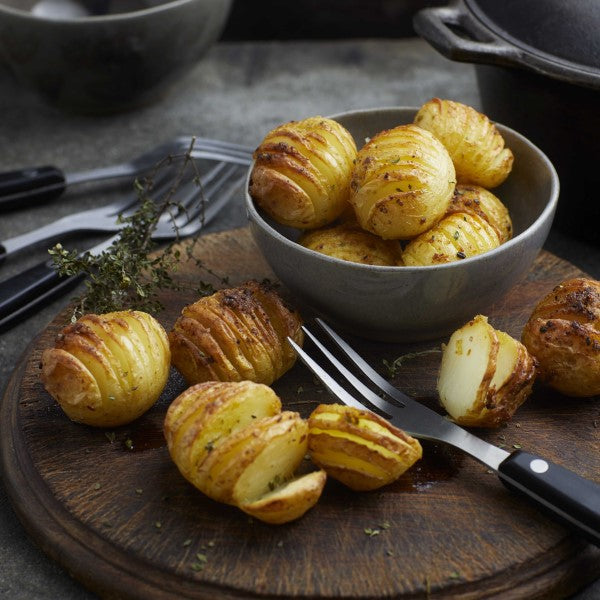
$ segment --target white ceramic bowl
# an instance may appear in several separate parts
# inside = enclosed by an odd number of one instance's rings
[[[108,0],[94,4],[104,4],[111,13],[79,17],[67,17],[58,12],[65,1],[15,0],[0,0],[0,57],[22,85],[37,92],[47,101],[69,111],[96,113],[121,111],[154,101],[194,66],[220,34],[229,14],[232,0]],[[75,8],[80,5],[69,0]],[[35,9],[46,5],[44,11]]]
[[[246,188],[246,207],[253,237],[278,278],[294,295],[337,326],[361,336],[376,340],[410,342],[442,337],[501,299],[527,272],[544,243],[553,220],[559,192],[559,181],[552,164],[540,150],[518,133],[501,125],[497,125],[515,156],[513,171],[504,184],[493,191],[508,207],[513,221],[514,237],[493,251],[474,257],[442,265],[419,267],[390,267],[363,265],[335,259],[305,248],[296,243],[301,232],[277,224],[257,209]],[[331,115],[349,130],[360,148],[365,140],[378,132],[413,120],[416,109],[400,107],[356,111]]]

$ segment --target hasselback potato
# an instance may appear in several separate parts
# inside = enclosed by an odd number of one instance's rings
[[[288,335],[301,344],[303,339],[300,314],[288,307],[273,288],[265,284],[249,281],[235,288],[225,289],[185,307],[169,334],[173,365],[180,371],[190,385],[205,381],[236,381],[249,380],[269,385],[286,372],[295,362],[296,355],[287,341]]]
[[[99,315],[93,314],[84,315],[77,322],[66,327],[58,334],[54,347],[43,350],[41,378],[46,389],[57,401],[65,412],[72,420],[95,426],[110,427],[129,423],[141,415],[153,405],[160,395],[168,379],[170,364],[170,352],[166,333],[160,324],[149,314],[138,311],[123,311]]]
[[[487,188],[493,188],[501,184],[510,173],[514,159],[512,151],[505,146],[505,141],[496,127],[487,116],[464,104],[458,102],[433,98],[419,109],[414,120],[416,124],[434,134],[444,145],[450,154],[456,170],[456,176],[459,183],[475,184]]]
[[[254,164],[250,179],[249,192],[256,203],[278,223],[302,229],[318,228],[332,222],[346,209],[352,168],[356,153],[355,143],[349,132],[334,120],[318,116],[284,124],[269,132],[254,153]]]
[[[413,124],[400,126],[378,133],[359,151],[352,177],[350,200],[360,226],[384,239],[410,239],[432,227],[445,213],[452,197],[455,185],[455,169],[445,147],[429,132]]]

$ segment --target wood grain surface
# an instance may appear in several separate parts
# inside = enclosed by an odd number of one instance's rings
[[[4,480],[19,518],[40,547],[92,591],[109,598],[311,598],[315,597],[364,598],[564,598],[600,575],[600,551],[580,541],[515,494],[508,492],[495,476],[478,463],[446,446],[423,442],[424,458],[393,485],[371,493],[353,493],[330,480],[318,505],[297,522],[273,527],[251,519],[239,510],[207,499],[182,478],[168,456],[161,426],[168,403],[185,387],[175,372],[159,402],[137,422],[108,432],[70,423],[39,382],[39,358],[69,315],[59,315],[30,347],[11,380],[1,406],[0,438]],[[521,446],[566,466],[582,475],[600,482],[600,405],[596,399],[568,399],[539,386],[506,428],[480,432],[483,438],[509,448]],[[392,380],[406,392],[436,409],[435,384],[442,340],[408,346],[351,340],[378,370],[401,356],[407,355]],[[523,282],[488,311],[491,323],[517,337],[536,301],[560,281],[581,274],[575,267],[544,251]],[[274,278],[245,229],[204,236],[195,250],[207,264],[235,284],[250,278]],[[316,404],[330,399],[302,365],[298,364],[274,385],[286,408],[308,414]],[[158,317],[168,329],[183,306],[196,298],[186,293],[163,297],[167,307]],[[207,273],[185,264],[177,276],[191,282],[209,277]]]

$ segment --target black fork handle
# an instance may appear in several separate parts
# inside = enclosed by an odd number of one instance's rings
[[[499,465],[498,472],[501,479],[510,489],[523,493],[544,509],[597,546],[600,546],[600,485],[592,481],[579,476],[574,472],[533,454],[519,450],[514,452]]]
[[[51,166],[41,166],[0,173],[0,210],[10,210],[18,208],[26,208],[31,205],[54,200],[60,196],[66,189],[66,181],[64,173],[58,168]]]
[[[83,275],[67,277],[60,276],[47,260],[38,264],[0,283],[0,332],[6,331],[22,321],[24,317],[62,295],[72,288],[83,279]]]

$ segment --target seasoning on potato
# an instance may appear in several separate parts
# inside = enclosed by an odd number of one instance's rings
[[[494,329],[484,315],[478,315],[453,333],[443,352],[437,387],[441,404],[456,422],[464,426],[496,427],[509,420],[531,393],[536,374],[536,363],[523,344],[504,332]]]
[[[564,282],[557,286],[536,305],[522,333],[522,342],[539,362],[539,379],[549,386],[568,396],[579,397],[588,397],[600,395],[600,282],[587,278],[576,278]]]
[[[249,380],[269,385],[291,368],[296,360],[296,355],[287,341],[288,336],[301,344],[303,340],[302,321],[298,312],[288,307],[271,286],[250,281],[235,288],[221,290],[184,308],[169,334],[173,366],[182,373],[189,385],[205,381],[236,381]]]
[[[452,198],[456,181],[455,171],[451,158],[442,143],[428,131],[410,123],[377,133],[359,151],[352,177],[350,200],[360,226],[384,239],[411,239],[429,229],[438,222],[445,213]]]
[[[331,119],[318,116],[298,121],[292,121],[276,128],[269,132],[254,153],[254,166],[250,177],[249,192],[258,205],[278,223],[301,229],[317,228],[333,222],[347,206],[351,172],[356,155],[356,145],[351,135],[342,125]]]
[[[502,135],[488,117],[469,106],[455,101],[434,98],[420,107],[414,119],[414,123],[429,131],[438,138],[448,151],[455,166],[458,183],[475,184],[487,188],[494,188],[501,184],[511,172],[514,159],[512,151],[506,147]]]
[[[321,404],[313,411],[309,418],[309,434],[308,445],[311,458],[315,464],[324,469],[328,475],[356,491],[366,491],[375,489],[391,483],[397,479],[418,460],[422,457],[422,449],[419,442],[381,417],[367,410],[360,410],[353,407],[337,404]]]
[[[217,501],[230,504],[263,521],[275,524],[284,523],[299,518],[318,501],[326,480],[325,472],[320,471],[297,475],[297,471],[307,452],[308,424],[297,412],[281,411],[281,402],[272,389],[265,385],[247,381],[237,382],[206,382],[191,387],[175,399],[167,411],[164,424],[164,430],[170,455],[184,477],[207,496]]]
[[[343,223],[335,226],[314,230],[306,233],[297,241],[303,246],[331,257],[346,261],[364,264],[384,266],[396,266],[400,260],[402,249],[399,242],[394,240],[384,240],[362,229],[356,225]]]
[[[156,402],[164,388],[168,378],[170,365],[170,351],[166,333],[160,324],[148,313],[137,311],[122,311],[100,315],[90,314],[82,316],[77,322],[66,327],[58,334],[54,347],[43,350],[41,378],[46,389],[59,404],[68,417],[75,421],[98,427],[111,427],[127,424],[142,415]]]

